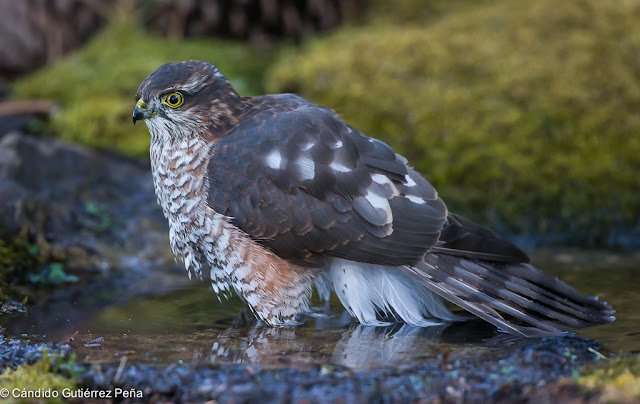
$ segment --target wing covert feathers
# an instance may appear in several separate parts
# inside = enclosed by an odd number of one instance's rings
[[[338,119],[332,111],[316,106],[296,97],[266,96],[261,98],[266,103],[242,118],[243,122],[211,147],[207,176],[209,183],[208,198],[209,206],[219,213],[230,218],[233,224],[281,258],[301,265],[324,267],[329,256],[366,263],[395,266],[417,264],[437,242],[447,217],[447,209],[433,187],[415,171],[406,165],[406,161],[383,142],[366,136]]]
[[[535,337],[560,334],[567,331],[595,325],[608,323],[614,320],[613,311],[608,304],[590,296],[585,296],[558,279],[547,275],[538,269],[526,263],[514,264],[498,264],[490,262],[440,254],[428,254],[423,262],[413,267],[404,267],[408,272],[423,285],[444,298],[483,319],[512,334],[527,337]]]

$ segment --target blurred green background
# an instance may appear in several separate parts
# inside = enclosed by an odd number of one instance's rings
[[[149,136],[145,125],[131,126],[131,113],[138,84],[162,63],[200,58],[216,64],[242,95],[293,91],[314,102],[335,109],[345,121],[369,135],[384,140],[406,157],[439,191],[451,211],[455,211],[525,245],[546,243],[633,248],[640,245],[640,2],[634,0],[577,0],[573,2],[504,0],[489,1],[453,0],[348,1],[341,5],[327,1],[323,10],[298,9],[299,20],[269,19],[264,7],[259,14],[220,12],[227,24],[207,21],[202,1],[181,2],[143,0],[117,2],[101,14],[100,23],[77,45],[28,74],[12,74],[6,85],[8,99],[53,99],[59,110],[30,129],[99,149],[113,150],[147,160]],[[168,4],[174,4],[175,12],[164,12]],[[311,18],[312,10],[325,18]]]

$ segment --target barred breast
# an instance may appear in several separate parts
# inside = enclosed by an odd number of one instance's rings
[[[169,224],[171,249],[176,257],[184,261],[191,277],[190,263],[193,259],[193,248],[198,242],[197,231],[203,228],[205,219],[202,209],[203,200],[208,188],[204,174],[208,160],[209,145],[196,137],[176,141],[152,138],[150,151],[151,159],[151,165],[155,191],[158,201]],[[197,277],[202,275],[196,271]],[[194,266],[193,270],[199,270]]]
[[[183,262],[190,278],[194,275],[202,280],[203,271],[209,270],[213,290],[220,296],[228,297],[231,289],[245,300],[257,316],[271,325],[295,324],[299,316],[309,311],[309,299],[313,282],[313,271],[287,262],[264,248],[231,223],[229,218],[214,211],[207,203],[209,184],[205,176],[210,156],[210,144],[196,136],[187,139],[175,141],[152,136],[150,152],[154,186],[158,201],[169,224],[171,250],[175,257]]]

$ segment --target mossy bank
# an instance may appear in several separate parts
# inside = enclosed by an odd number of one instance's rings
[[[271,60],[271,53],[258,50],[246,43],[207,39],[181,41],[154,37],[138,28],[133,18],[123,15],[121,11],[104,30],[97,34],[84,48],[64,59],[46,67],[34,74],[19,81],[12,86],[12,97],[20,99],[51,99],[60,107],[46,127],[49,132],[60,138],[100,149],[114,150],[136,157],[148,157],[149,135],[145,125],[131,125],[131,114],[135,104],[136,91],[142,80],[164,63],[175,62],[191,59],[202,59],[216,64],[242,95],[255,95],[262,91],[262,74]]]
[[[243,96],[265,92],[295,91],[315,102],[335,109],[345,120],[367,134],[389,142],[435,185],[451,210],[482,223],[524,245],[546,243],[633,247],[640,246],[640,113],[640,25],[640,4],[630,0],[603,1],[589,0],[567,3],[542,0],[533,4],[513,0],[430,2],[428,7],[414,0],[401,0],[390,9],[385,2],[375,1],[366,19],[327,37],[309,40],[300,47],[289,47],[279,55],[257,50],[246,43],[211,40],[175,41],[153,37],[141,30],[132,18],[119,15],[82,50],[11,86],[14,98],[51,98],[61,107],[46,127],[53,135],[97,148],[115,150],[138,157],[148,157],[148,134],[144,125],[131,126],[130,117],[138,84],[162,63],[201,58],[215,63]]]
[[[630,1],[603,2],[596,0],[560,3],[550,0],[533,3],[507,0],[469,4],[427,19],[414,16],[403,24],[394,16],[360,27],[352,27],[284,54],[267,75],[267,89],[272,92],[294,91],[318,103],[336,109],[345,120],[369,135],[384,139],[400,152],[437,187],[450,209],[491,226],[504,235],[535,235],[528,240],[633,247],[640,244],[640,79],[640,4]],[[404,1],[401,10],[410,9],[411,1]]]

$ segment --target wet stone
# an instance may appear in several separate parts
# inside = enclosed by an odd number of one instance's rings
[[[343,401],[348,402],[404,402],[439,399],[444,401],[515,399],[524,394],[543,389],[563,377],[569,377],[582,366],[594,362],[597,357],[590,349],[600,349],[594,341],[574,336],[566,336],[523,341],[507,352],[492,359],[460,360],[453,363],[437,363],[417,365],[400,370],[392,369],[359,371],[337,366],[326,372],[321,366],[312,369],[269,368],[241,365],[224,365],[214,369],[205,364],[164,368],[147,365],[134,365],[126,368],[115,385],[124,389],[136,388],[153,393],[162,400],[195,401],[216,400],[220,402],[283,402],[307,400],[311,402]],[[84,374],[83,383],[88,388],[111,389],[118,365],[106,365],[97,370],[93,367]]]

